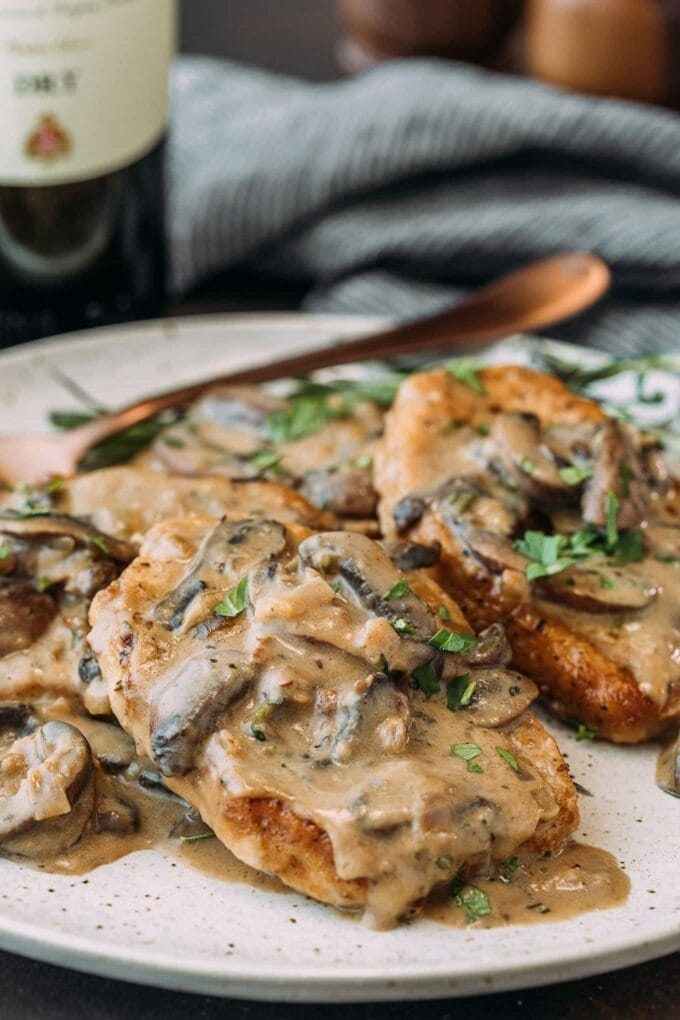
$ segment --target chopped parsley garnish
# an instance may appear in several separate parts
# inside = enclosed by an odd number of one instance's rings
[[[447,620],[450,619],[450,614],[448,610],[445,605],[441,604],[439,607],[437,612],[439,617],[443,620]]]
[[[291,398],[288,407],[269,416],[266,422],[267,439],[274,443],[295,441],[316,433],[331,421],[346,417],[350,414],[351,408],[347,401],[333,402],[331,396],[326,393],[316,395],[298,395]]]
[[[514,548],[531,561],[526,570],[527,579],[532,581],[542,577],[551,576],[560,572],[573,564],[574,559],[560,555],[567,545],[568,541],[567,537],[562,535],[548,535],[542,532],[528,530],[523,537],[514,543]]]
[[[620,503],[614,492],[608,491],[606,498],[605,506],[606,512],[606,541],[609,551],[613,550],[617,543],[619,536],[617,522],[618,512],[620,508]]]
[[[467,921],[472,922],[484,916],[491,914],[491,907],[487,895],[475,885],[463,883],[459,880],[455,880],[451,889],[451,894],[458,906],[465,911]]]
[[[261,449],[251,454],[247,455],[244,459],[248,461],[258,472],[263,473],[267,471],[277,471],[281,466],[282,456],[275,451],[265,449]]]
[[[417,682],[420,689],[426,696],[431,696],[440,692],[440,683],[439,679],[431,666],[426,664],[418,667],[413,671],[413,679]]]
[[[495,749],[497,753],[515,772],[520,773],[521,769],[516,757],[511,751],[501,747],[496,747]]]
[[[341,594],[343,591],[343,582],[339,579],[337,579],[331,582],[330,581],[330,586],[336,594]]]
[[[400,635],[409,635],[414,633],[414,627],[405,618],[400,617],[389,620],[394,630]]]
[[[475,772],[482,773],[482,767],[474,760],[483,753],[481,748],[475,743],[464,742],[451,745],[449,752],[467,762],[467,770],[470,772]]]
[[[163,444],[172,449],[182,449],[186,447],[186,442],[178,436],[170,435],[165,435],[162,439]]]
[[[215,838],[215,833],[211,831],[189,836],[181,836],[179,841],[183,844],[194,843],[205,840]]]
[[[248,600],[248,575],[245,575],[238,584],[224,598],[214,609],[215,614],[227,618],[233,618],[239,615],[246,609]]]
[[[430,644],[442,651],[457,653],[466,652],[473,648],[477,643],[477,638],[470,634],[465,632],[452,632],[445,628],[440,628],[430,640]]]
[[[469,704],[476,687],[476,682],[471,680],[470,673],[467,673],[456,676],[447,686],[447,706],[449,710],[456,711],[460,708],[464,708]]]
[[[527,474],[531,475],[534,470],[534,462],[527,456],[523,456],[520,462],[520,465],[523,471]]]
[[[590,727],[580,720],[574,717],[570,717],[566,719],[567,724],[576,730],[577,735],[576,736],[577,741],[591,740],[595,738],[597,734],[596,730]]]
[[[561,480],[568,486],[576,486],[580,484],[584,481],[592,477],[592,470],[589,468],[581,468],[574,466],[569,466],[558,469],[558,473]]]
[[[659,562],[669,564],[680,564],[680,556],[672,553],[660,552],[655,553],[655,559]]]
[[[49,589],[53,582],[49,578],[43,577],[38,577],[35,582],[35,586],[38,592],[43,593]]]
[[[352,461],[353,466],[360,469],[371,469],[373,462],[373,458],[368,455],[364,455],[356,458]]]
[[[640,562],[644,557],[644,540],[642,532],[638,529],[632,529],[620,535],[613,551],[616,562],[621,565],[633,562]]]
[[[59,476],[50,480],[45,487],[45,491],[50,494],[58,492],[63,486],[65,482],[64,478]]]
[[[479,435],[484,438],[488,437],[490,433],[490,425],[487,423],[482,423],[476,427],[476,430]]]
[[[632,469],[626,463],[621,463],[619,467],[619,477],[621,485],[621,491],[624,498],[628,497],[630,493],[630,483],[635,477]]]
[[[479,376],[482,366],[468,358],[459,358],[446,363],[445,368],[452,376],[479,395],[484,395],[486,391],[482,381]]]
[[[102,552],[103,554],[108,555],[109,551],[108,545],[106,541],[102,536],[96,535],[88,535],[88,541]]]
[[[405,579],[400,579],[384,594],[384,599],[388,601],[392,599],[404,597],[410,593],[411,591],[408,581]]]
[[[602,589],[608,590],[612,590],[615,586],[614,581],[610,578],[604,575],[600,575],[600,585]]]
[[[7,559],[10,554],[10,551],[8,547],[3,545],[4,546],[0,546],[0,561]]]

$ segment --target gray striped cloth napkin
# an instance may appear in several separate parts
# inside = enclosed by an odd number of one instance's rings
[[[443,306],[467,289],[525,261],[571,247],[598,252],[613,268],[616,286],[610,298],[594,311],[553,331],[554,335],[627,356],[680,349],[680,116],[638,105],[573,96],[524,79],[494,75],[464,66],[428,60],[394,62],[355,78],[330,84],[312,84],[206,58],[181,58],[174,71],[172,131],[169,146],[169,240],[174,290],[180,294],[213,272],[236,266],[308,281],[307,308],[314,311],[374,313],[406,318]]]

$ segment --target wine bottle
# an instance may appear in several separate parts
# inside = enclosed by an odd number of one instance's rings
[[[0,0],[0,347],[56,333],[155,315],[162,311],[165,288],[163,153],[168,111],[168,71],[175,44],[176,0]]]

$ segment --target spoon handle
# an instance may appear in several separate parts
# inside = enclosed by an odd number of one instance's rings
[[[303,376],[323,368],[423,351],[463,348],[471,344],[486,345],[504,336],[540,328],[573,316],[599,299],[609,287],[610,273],[603,261],[587,252],[570,252],[540,260],[503,277],[479,289],[456,305],[439,313],[353,340],[345,341],[233,372],[140,401],[113,414],[104,416],[69,433],[69,444],[72,449],[84,453],[99,442],[163,410],[188,404],[213,385],[260,383],[282,378]]]

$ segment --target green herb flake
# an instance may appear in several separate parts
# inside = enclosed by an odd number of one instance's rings
[[[39,593],[43,593],[47,591],[51,586],[53,582],[49,578],[43,577],[38,577],[35,582],[35,586]]]
[[[468,742],[454,744],[450,746],[450,753],[455,756],[467,762],[472,761],[483,753],[481,748],[477,744]]]
[[[657,552],[654,558],[659,562],[667,564],[675,565],[680,564],[680,556],[672,553],[661,552]]]
[[[98,535],[88,535],[88,541],[97,548],[105,555],[109,555],[109,549],[108,545],[106,541],[102,536]]]
[[[623,565],[634,562],[640,562],[644,557],[645,550],[644,545],[644,538],[642,532],[638,529],[630,529],[620,535],[613,549],[614,558],[617,564]]]
[[[336,594],[341,594],[343,591],[343,582],[339,579],[337,579],[331,582],[330,581],[330,586],[335,593]]]
[[[469,672],[454,677],[452,681],[447,685],[447,706],[449,710],[456,711],[460,708],[464,708],[469,704],[476,687],[476,682],[471,680]]]
[[[414,634],[414,627],[405,619],[401,617],[397,617],[389,621],[393,628],[399,636]]]
[[[187,445],[185,441],[177,436],[171,435],[161,437],[163,444],[172,449],[183,449]]]
[[[600,584],[601,588],[607,590],[612,590],[615,586],[615,582],[609,577],[604,575],[600,575]]]
[[[577,741],[591,740],[595,738],[598,732],[580,720],[574,717],[568,717],[566,720],[567,724],[576,730],[576,737]]]
[[[488,437],[490,433],[490,425],[487,423],[482,423],[476,427],[476,430],[479,435],[484,438]]]
[[[373,464],[373,458],[368,455],[364,455],[356,458],[352,461],[352,465],[356,468],[366,470],[371,468]]]
[[[533,473],[535,465],[531,458],[526,456],[521,457],[520,466],[523,472],[530,475]]]
[[[446,363],[445,368],[448,373],[479,395],[484,395],[486,391],[482,381],[479,376],[482,366],[468,358],[459,358]]]
[[[516,757],[511,751],[501,747],[496,747],[495,749],[497,753],[516,773],[520,773],[521,769]]]
[[[445,628],[440,628],[430,640],[429,644],[443,651],[448,652],[459,653],[466,652],[472,649],[477,643],[477,638],[470,634],[465,632],[452,632]]]
[[[605,506],[606,516],[606,542],[609,550],[613,550],[618,541],[619,537],[617,522],[618,513],[620,508],[620,503],[616,495],[612,491],[608,491],[606,498]]]
[[[330,421],[347,417],[351,412],[351,408],[347,401],[343,400],[338,403],[332,402],[332,395],[302,395],[292,397],[288,408],[270,415],[266,422],[266,431],[268,440],[275,443],[296,441],[318,432]]]
[[[45,487],[45,491],[49,494],[53,494],[57,492],[64,486],[65,480],[63,477],[57,476],[50,480]]]
[[[408,581],[405,579],[400,579],[385,593],[384,598],[387,601],[397,598],[401,598],[411,593],[411,590]]]
[[[448,610],[445,605],[441,604],[439,607],[437,612],[440,619],[445,620],[450,619],[450,614]]]
[[[183,844],[191,844],[210,839],[215,838],[215,833],[211,831],[207,832],[189,836],[184,836],[180,837],[180,842]]]
[[[245,575],[241,580],[236,587],[231,590],[225,597],[214,609],[215,614],[225,618],[234,618],[239,615],[246,609],[248,600],[248,575]]]
[[[491,914],[491,907],[487,895],[475,885],[469,884],[464,885],[458,881],[452,885],[452,896],[459,907],[464,910],[467,922],[473,922],[478,919]]]
[[[624,498],[628,497],[630,493],[630,484],[635,476],[633,471],[627,463],[621,463],[619,467],[619,477],[621,485],[621,491]]]
[[[569,466],[558,469],[558,473],[561,480],[568,486],[576,486],[592,477],[592,470],[589,468],[581,468],[574,466]]]
[[[0,546],[0,562],[8,558],[10,554],[10,551],[8,547],[3,545],[4,546]]]
[[[440,689],[440,683],[439,679],[431,666],[426,664],[418,667],[413,671],[413,677],[422,692],[428,697],[439,693]]]
[[[258,472],[263,473],[269,471],[279,471],[281,464],[282,456],[273,450],[262,449],[250,454],[245,458]]]

